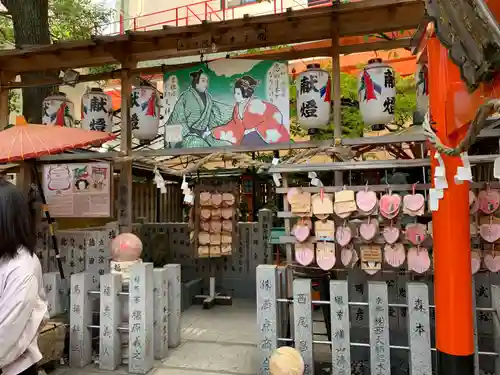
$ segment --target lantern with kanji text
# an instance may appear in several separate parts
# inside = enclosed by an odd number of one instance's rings
[[[83,94],[81,106],[82,124],[82,129],[106,132],[111,133],[113,124],[112,121],[113,112],[112,105],[112,100],[110,96],[102,91],[100,88],[93,88],[84,95]]]
[[[132,126],[132,132],[134,137],[138,139],[142,143],[148,143],[155,139],[158,134],[160,107],[157,89],[150,86],[141,86],[133,89],[131,96],[130,121]]]
[[[74,125],[74,105],[67,97],[65,93],[59,93],[47,97],[43,100],[42,107],[42,123],[46,125],[51,125],[71,127]]]
[[[394,120],[396,97],[395,76],[394,71],[390,66],[382,62],[382,59],[370,59],[368,63],[360,72],[358,84],[358,94],[359,106],[364,123],[371,126],[376,130],[380,130],[387,124]]]
[[[328,124],[330,119],[330,111],[331,83],[329,74],[327,71],[320,68],[319,64],[309,64],[306,71],[299,74],[296,80],[297,112],[297,116],[299,125],[308,130],[325,128]]]

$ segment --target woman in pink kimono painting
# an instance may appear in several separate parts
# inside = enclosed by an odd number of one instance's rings
[[[255,89],[259,82],[249,76],[243,76],[237,80],[234,86],[234,97],[236,101],[233,111],[232,118],[226,125],[220,126],[213,129],[213,134],[216,139],[227,141],[233,144],[255,146],[285,142],[289,141],[289,133],[283,123],[283,116],[279,109],[274,105],[268,102],[262,100],[254,96]]]
[[[9,182],[0,178],[0,372],[4,375],[37,375],[36,364],[43,358],[38,346],[38,333],[48,316],[48,309],[46,301],[40,261],[34,253],[36,239],[33,222],[27,201],[21,190]]]

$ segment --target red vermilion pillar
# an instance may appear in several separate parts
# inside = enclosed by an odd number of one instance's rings
[[[465,182],[459,186],[454,182],[457,166],[461,166],[461,158],[442,156],[445,165],[448,187],[444,192],[444,198],[439,201],[439,210],[433,213],[434,268],[435,272],[434,285],[436,315],[437,374],[442,375],[473,375],[474,365],[473,315],[469,211],[469,184]],[[459,69],[449,60],[447,49],[442,46],[436,37],[432,37],[428,40],[429,96],[430,110],[434,126],[441,141],[448,146],[453,147],[459,142],[459,136],[447,135],[447,129],[454,129],[454,119],[446,116],[447,101],[453,100],[452,84],[460,81]],[[437,162],[433,159],[432,172],[433,177]]]

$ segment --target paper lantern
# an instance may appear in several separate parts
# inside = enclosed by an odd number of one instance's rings
[[[298,121],[299,125],[306,129],[323,128],[327,126],[330,120],[330,111],[331,83],[329,74],[326,70],[320,69],[319,64],[311,64],[307,66],[307,70],[299,74],[296,80],[297,112]]]
[[[100,131],[109,133],[112,132],[112,118],[113,114],[112,105],[112,100],[110,96],[102,91],[100,88],[92,88],[91,90],[82,96],[81,110],[82,120],[82,128],[88,130]]]
[[[59,94],[48,96],[43,100],[43,104],[42,123],[47,125],[51,125],[71,127],[74,125],[74,104],[68,99],[64,93],[57,93]]]
[[[416,105],[415,118],[420,124],[423,120],[428,110],[429,102],[428,72],[427,64],[417,64],[417,70],[415,74],[416,92]]]
[[[360,73],[359,77],[358,92],[359,107],[362,115],[363,121],[368,125],[384,125],[393,121],[394,117],[396,98],[395,76],[394,71],[389,65],[383,63],[381,59],[371,59]]]
[[[155,88],[148,86],[140,86],[132,90],[131,100],[130,119],[132,126],[133,137],[135,137],[143,143],[147,143],[155,139],[158,133],[160,108],[157,90]]]

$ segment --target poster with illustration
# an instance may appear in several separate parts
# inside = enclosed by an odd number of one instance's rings
[[[80,163],[44,165],[43,172],[43,187],[51,215],[55,217],[76,218],[111,217],[111,192],[112,168],[110,163],[102,162],[94,163]]]
[[[239,145],[259,147],[264,145],[290,142],[289,123],[289,85],[288,72],[286,63],[273,61],[222,59],[164,74],[164,96],[165,148],[225,147]]]

